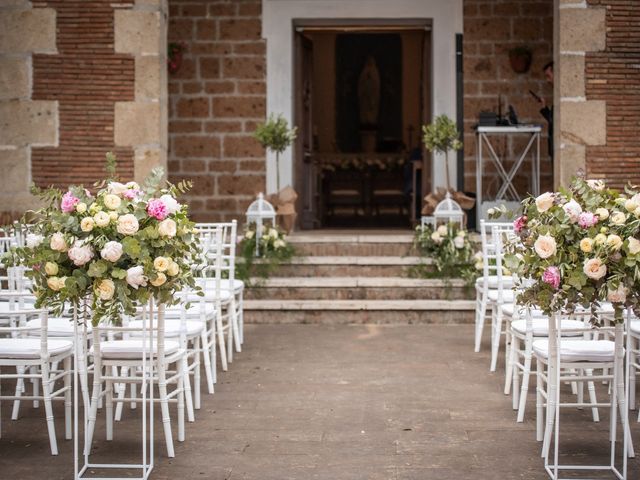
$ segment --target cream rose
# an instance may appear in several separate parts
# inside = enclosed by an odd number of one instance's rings
[[[268,232],[268,236],[274,239],[277,239],[279,235],[277,230],[273,228],[270,228]]]
[[[169,214],[175,214],[181,210],[182,206],[172,195],[167,194],[160,196],[160,199],[165,205]]]
[[[100,211],[95,214],[93,218],[95,222],[95,224],[99,227],[106,227],[110,222],[110,217],[108,213],[101,211]]]
[[[62,252],[66,252],[68,248],[67,244],[62,233],[57,232],[52,235],[50,242],[50,248],[55,251]]]
[[[118,233],[125,235],[132,235],[136,233],[139,229],[139,224],[137,218],[132,214],[126,214],[119,217],[117,225],[117,229]]]
[[[637,239],[633,237],[629,237],[628,240],[628,245],[629,253],[633,255],[640,253],[640,241]]]
[[[47,284],[50,289],[54,291],[60,291],[65,285],[66,277],[55,277],[55,276],[47,279]]]
[[[69,249],[68,253],[68,257],[73,261],[74,265],[78,266],[82,266],[89,262],[94,256],[93,251],[90,245],[85,245],[80,242],[76,242],[73,247]]]
[[[601,233],[596,235],[594,240],[597,245],[601,245],[605,244],[606,240],[607,240],[607,236]]]
[[[177,230],[177,226],[175,221],[171,219],[165,219],[159,223],[158,227],[158,231],[160,236],[167,237],[175,237]]]
[[[621,247],[623,243],[622,239],[618,235],[612,234],[611,234],[607,237],[606,244],[606,245],[614,250],[619,250]]]
[[[598,258],[594,258],[585,261],[583,269],[584,273],[590,278],[596,280],[600,279],[606,275],[607,271],[606,265]]]
[[[179,274],[180,273],[180,269],[179,265],[175,262],[172,261],[167,269],[167,274],[170,276],[175,276]]]
[[[171,262],[171,260],[167,258],[162,256],[157,256],[154,260],[153,264],[155,269],[159,272],[163,272],[167,270]]]
[[[102,258],[108,261],[113,262],[117,262],[121,257],[123,253],[123,248],[122,244],[116,241],[110,241],[105,244],[100,253]]]
[[[626,215],[622,212],[618,211],[614,211],[611,215],[610,219],[610,223],[616,225],[623,225],[627,219]]]
[[[118,196],[114,194],[108,194],[104,196],[103,200],[106,207],[111,210],[115,210],[119,208],[122,202],[119,196]]]
[[[274,242],[274,248],[278,249],[283,248],[286,244],[283,240],[279,239]]]
[[[569,218],[572,223],[576,223],[578,221],[579,217],[582,212],[582,207],[573,199],[568,202],[564,204],[562,208]]]
[[[609,216],[609,212],[607,209],[603,208],[598,208],[595,210],[595,214],[598,216],[599,220],[606,220]]]
[[[604,181],[600,180],[588,180],[586,181],[590,188],[591,188],[596,191],[600,191],[604,190],[605,186],[605,185]]]
[[[110,221],[114,222],[118,222],[117,221],[119,217],[117,212],[111,211],[113,212],[109,212]]]
[[[59,268],[57,264],[53,262],[46,262],[45,266],[45,270],[46,274],[50,276],[54,276],[58,274]]]
[[[163,273],[158,273],[156,278],[155,280],[151,280],[150,283],[154,286],[158,287],[166,283],[167,278],[165,274]]]
[[[555,198],[553,193],[549,192],[545,192],[536,198],[535,202],[537,208],[540,213],[544,212],[550,209],[553,205]]]
[[[594,240],[590,238],[585,238],[580,241],[580,250],[586,253],[590,253],[593,250]]]
[[[81,221],[80,225],[83,232],[90,232],[94,229],[95,223],[94,219],[91,217],[84,217]]]
[[[464,238],[459,236],[456,236],[454,239],[454,245],[457,249],[461,249],[464,248]]]
[[[439,244],[442,242],[442,238],[437,230],[431,234],[431,238],[435,243]]]
[[[626,201],[625,200],[624,206],[626,210],[630,212],[634,212],[638,207],[639,205],[634,200],[630,199]]]
[[[27,247],[32,249],[37,247],[42,244],[44,240],[44,236],[37,234],[29,233],[26,237],[26,245]]]
[[[540,258],[545,259],[550,257],[556,253],[557,244],[555,240],[552,236],[546,235],[542,235],[534,242],[534,248],[536,252]]]
[[[624,303],[626,300],[627,289],[621,284],[616,290],[608,290],[607,300],[613,303]]]
[[[86,212],[87,211],[87,207],[86,203],[82,202],[81,202],[76,205],[76,212],[82,214]]]
[[[123,192],[127,189],[126,185],[123,184],[119,182],[110,182],[107,187],[107,189],[110,194],[119,195],[119,196],[123,194]]]
[[[144,274],[143,267],[141,266],[135,266],[137,267],[132,267],[127,270],[126,278],[126,282],[132,287],[137,290],[141,286],[147,286],[147,278]]]
[[[254,237],[255,233],[254,231],[250,230],[245,233],[245,238],[248,239],[252,239]]]
[[[113,281],[109,279],[104,279],[97,285],[96,292],[101,300],[109,300],[113,298],[115,291],[115,285]]]
[[[447,226],[445,225],[441,225],[437,228],[437,232],[438,232],[440,236],[446,236],[448,232]]]

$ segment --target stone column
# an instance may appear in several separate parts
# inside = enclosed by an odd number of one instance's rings
[[[601,100],[587,100],[585,90],[585,54],[589,52],[602,51],[606,45],[606,21],[604,8],[589,7],[586,1],[579,0],[555,0],[554,31],[554,57],[555,61],[554,76],[555,83],[554,100],[554,137],[555,145],[554,176],[556,186],[567,185],[578,170],[586,171],[586,145],[602,145],[606,143],[606,102]]]
[[[58,146],[58,101],[32,101],[32,57],[33,53],[52,54],[57,53],[56,42],[56,11],[49,8],[32,8],[31,2],[24,0],[4,0],[0,6],[0,168],[3,172],[0,176],[0,212],[3,216],[1,223],[5,223],[11,217],[15,218],[28,209],[36,206],[35,198],[30,195],[31,173],[31,146]]]
[[[167,81],[167,0],[136,0],[133,9],[119,10],[115,12],[115,53],[132,54],[135,58],[135,100],[131,102],[115,102],[114,140],[116,145],[134,147],[134,174],[136,181],[141,182],[154,167],[160,166],[167,170],[168,104]]]

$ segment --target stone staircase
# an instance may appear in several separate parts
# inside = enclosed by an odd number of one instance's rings
[[[421,261],[412,250],[412,232],[386,233],[295,233],[288,238],[300,255],[289,264],[281,266],[269,280],[260,282],[245,292],[244,313],[246,323],[315,323],[336,324],[359,323],[472,323],[474,307],[474,289],[466,287],[462,280],[418,279],[408,278],[407,270]]]

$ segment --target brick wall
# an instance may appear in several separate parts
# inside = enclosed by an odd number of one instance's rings
[[[588,0],[589,7],[606,7],[606,49],[601,52],[587,52],[585,59],[585,84],[587,100],[606,100],[606,144],[595,146],[588,145],[586,149],[586,168],[588,176],[592,178],[603,178],[620,187],[630,181],[636,184],[640,183],[640,96],[640,35],[637,30],[640,23],[640,9],[637,1],[621,0]]]
[[[257,122],[265,118],[265,45],[261,37],[261,1],[249,1],[169,0],[169,42],[178,42],[185,46],[182,65],[179,71],[169,77],[170,116],[169,123],[169,170],[171,180],[188,178],[194,181],[194,188],[188,198],[194,219],[204,221],[237,218],[243,213],[254,196],[265,188],[265,155],[263,149],[251,136]]]
[[[552,59],[553,23],[553,0],[464,0],[464,119],[465,191],[475,191],[475,156],[476,152],[475,137],[472,127],[477,123],[478,115],[480,110],[498,111],[498,95],[502,94],[502,109],[504,113],[509,104],[513,105],[521,121],[545,124],[544,136],[541,142],[542,189],[551,188],[551,164],[547,154],[546,123],[539,113],[540,106],[528,93],[529,89],[546,98],[547,104],[552,104],[552,87],[546,84],[541,68]],[[513,71],[509,63],[508,52],[511,48],[524,45],[529,46],[533,53],[533,61],[528,73],[518,74]],[[508,141],[501,139],[494,143],[498,152],[512,158],[515,151],[521,152],[525,138],[512,138]],[[485,177],[486,191],[493,192],[503,182],[494,174]],[[520,192],[526,190],[528,179],[525,174],[517,178],[516,185]]]
[[[114,49],[114,9],[131,7],[133,2],[129,0],[92,0],[89,5],[85,0],[49,0],[32,2],[34,7],[46,7],[55,9],[57,21],[57,55],[33,54],[33,99],[59,101],[59,141],[56,147],[32,148],[31,168],[33,181],[40,186],[56,185],[62,187],[72,184],[90,184],[104,176],[104,159],[106,151],[113,151],[118,155],[120,175],[127,180],[133,178],[133,149],[128,147],[114,148],[114,102],[134,100],[134,59],[131,55],[115,54]]]

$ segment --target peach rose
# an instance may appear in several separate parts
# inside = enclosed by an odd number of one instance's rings
[[[552,256],[556,253],[557,245],[555,240],[552,236],[548,235],[542,235],[534,242],[534,248],[536,252],[540,258],[544,259],[548,258]]]
[[[600,279],[606,275],[607,271],[606,265],[598,258],[594,258],[585,261],[583,269],[584,273],[590,278],[596,280]]]

